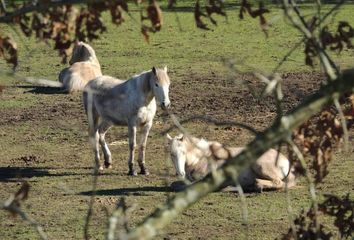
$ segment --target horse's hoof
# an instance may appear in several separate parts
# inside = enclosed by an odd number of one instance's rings
[[[150,174],[148,170],[144,168],[143,170],[142,168],[139,174],[149,176],[147,175],[151,175]]]
[[[137,176],[137,172],[134,170],[129,170],[128,175],[131,176]]]
[[[102,171],[104,169],[103,166],[99,166],[99,171]]]
[[[104,162],[105,168],[111,169],[112,168],[112,164],[108,162]]]

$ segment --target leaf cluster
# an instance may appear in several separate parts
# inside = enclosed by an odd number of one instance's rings
[[[294,141],[301,149],[304,155],[312,156],[312,160],[309,167],[314,171],[316,182],[321,182],[328,173],[328,165],[332,158],[332,153],[333,151],[343,139],[344,132],[335,108],[327,108],[318,115],[312,118],[303,124],[294,132],[292,137]],[[347,126],[348,129],[354,126],[354,108],[353,95],[343,100],[344,113]],[[297,167],[297,171],[303,175],[305,170],[298,164],[294,163]],[[293,154],[292,156],[294,162],[296,161]]]
[[[322,239],[326,240],[328,239],[332,239],[333,235],[332,233],[326,231],[324,225],[320,224],[318,228],[316,227],[317,215],[319,213],[329,216],[335,217],[334,224],[338,229],[342,239],[343,238],[348,238],[353,237],[354,229],[354,201],[350,198],[349,194],[342,197],[334,196],[336,195],[326,194],[323,202],[318,205],[318,213],[312,206],[306,213],[303,209],[301,212],[294,220],[295,229],[290,228],[287,233],[282,236],[281,240],[304,239]]]
[[[346,48],[349,49],[353,49],[354,45],[351,43],[354,38],[354,30],[352,26],[348,22],[344,21],[339,21],[335,32],[331,32],[329,26],[327,25],[322,28],[319,35],[319,39],[324,49],[328,48],[333,51],[340,53]],[[317,46],[315,39],[311,38],[305,42],[305,61],[306,65],[313,67],[314,65],[314,58],[318,56]],[[313,18],[308,24],[307,28],[312,32],[313,32],[315,28],[319,23],[317,18]]]

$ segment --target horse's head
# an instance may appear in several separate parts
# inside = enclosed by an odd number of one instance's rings
[[[170,105],[169,92],[170,81],[169,77],[167,73],[167,67],[164,67],[164,69],[160,69],[153,67],[152,72],[154,76],[150,80],[150,85],[152,88],[155,97],[159,103],[162,109],[164,110],[168,109]]]
[[[88,61],[98,61],[96,57],[95,51],[93,49],[89,44],[79,41],[75,46],[73,50],[71,60],[70,58],[69,64],[71,65],[77,62]]]
[[[176,170],[177,175],[183,178],[187,177],[186,176],[185,168],[186,158],[186,151],[187,153],[186,143],[183,134],[180,135],[173,138],[168,134],[166,135],[168,142],[168,146],[173,164]]]

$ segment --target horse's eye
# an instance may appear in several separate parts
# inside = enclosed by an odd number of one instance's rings
[[[158,87],[159,86],[158,83],[155,83],[155,86]]]

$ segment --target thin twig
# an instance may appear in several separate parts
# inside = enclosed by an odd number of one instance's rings
[[[243,225],[246,233],[245,234],[245,238],[246,240],[249,239],[249,233],[248,216],[248,208],[246,198],[244,194],[244,192],[240,184],[237,184],[236,187],[237,191],[239,194],[241,203],[242,217]]]
[[[344,148],[347,152],[349,145],[349,134],[347,125],[347,121],[346,120],[342,109],[338,99],[336,99],[335,98],[334,103],[339,115],[341,124],[342,125],[343,133],[344,144]]]
[[[290,227],[292,230],[292,235],[294,239],[295,240],[297,240],[296,229],[296,227],[294,223],[293,211],[291,203],[292,203],[291,200],[290,193],[288,185],[288,178],[286,178],[285,185],[286,200],[287,210],[288,218],[290,226]],[[290,147],[289,144],[288,147]],[[290,171],[289,174],[291,173]],[[291,169],[290,170],[291,172]]]
[[[321,45],[321,43],[313,34],[308,28],[307,24],[304,18],[301,14],[300,11],[296,5],[293,0],[284,0],[283,2],[285,14],[292,23],[294,27],[298,29],[309,41],[312,41],[316,49],[321,62],[327,75],[331,81],[335,80],[339,74],[339,70],[326,52]],[[291,14],[292,9],[295,13],[297,17],[296,17]],[[290,6],[289,4],[290,1]]]
[[[288,59],[293,53],[293,52],[301,46],[301,44],[303,44],[305,40],[305,38],[302,38],[301,40],[294,44],[294,45],[284,56],[278,64],[272,71],[272,73],[277,73],[280,68]]]
[[[0,14],[2,12],[6,14],[7,12],[7,8],[5,0],[1,0],[0,9]]]
[[[297,146],[292,140],[288,139],[289,144],[292,148],[297,157],[298,158],[302,168],[303,168],[304,174],[306,178],[309,185],[309,191],[312,204],[314,211],[315,216],[314,218],[316,230],[316,239],[318,239],[319,229],[320,231],[320,226],[318,220],[318,201],[316,193],[316,189],[313,178],[310,173],[307,169],[306,163],[303,155]]]
[[[301,46],[301,44],[305,42],[306,38],[302,38],[301,40],[294,45],[292,49],[290,49],[288,53],[286,53],[282,59],[278,64],[273,70],[272,73],[276,73],[285,62],[293,53],[293,52]],[[342,0],[338,3],[325,14],[321,17],[320,17],[318,22],[315,24],[314,29],[319,28],[321,28],[321,24],[330,16],[332,15],[334,11],[338,10],[343,4],[345,1],[346,0]]]

